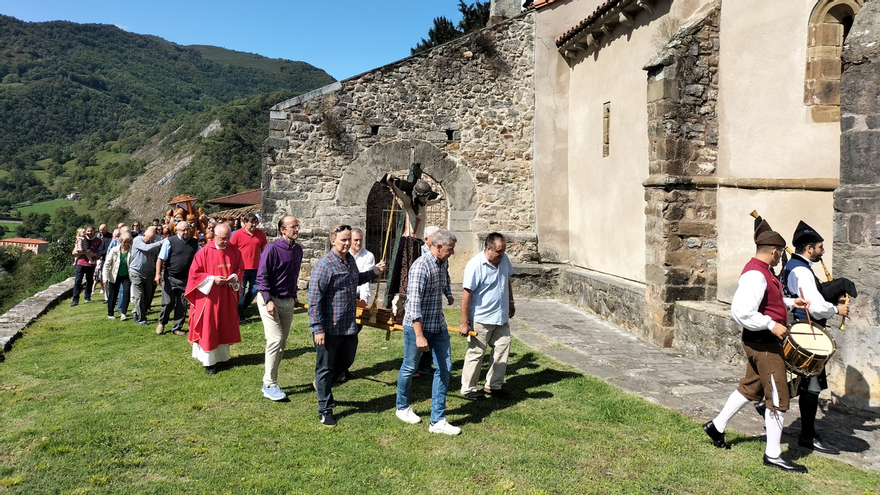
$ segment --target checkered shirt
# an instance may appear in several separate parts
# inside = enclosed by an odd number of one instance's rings
[[[414,321],[421,321],[423,332],[437,333],[447,331],[447,326],[442,309],[444,290],[448,283],[448,274],[441,261],[436,258],[433,253],[429,252],[419,257],[410,268],[408,277],[407,296],[405,307],[404,325],[412,325]]]
[[[349,253],[345,252],[347,262],[343,262],[342,257],[331,250],[311,268],[308,293],[310,325],[311,333],[325,333],[333,335],[353,335],[357,333],[355,321],[358,286],[373,280],[374,276],[372,270],[359,273],[355,258]]]

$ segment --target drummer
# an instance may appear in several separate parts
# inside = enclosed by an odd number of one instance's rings
[[[788,309],[792,307],[805,308],[810,304],[807,300],[783,298],[781,284],[770,270],[780,262],[786,242],[780,234],[772,230],[767,222],[759,216],[755,222],[754,240],[756,245],[756,254],[745,266],[739,279],[738,286],[731,304],[731,312],[734,320],[744,327],[742,335],[743,346],[747,359],[746,373],[717,417],[703,425],[703,429],[712,440],[716,447],[729,449],[724,432],[729,421],[740,409],[751,401],[765,399],[770,406],[765,410],[766,444],[763,461],[765,465],[788,471],[806,473],[806,467],[795,464],[782,457],[780,441],[784,422],[784,413],[788,410],[790,398],[786,380],[786,370],[781,341],[788,334],[787,323]]]
[[[810,301],[809,311],[813,322],[825,327],[826,320],[836,314],[843,316],[848,315],[848,307],[844,304],[835,304],[825,300],[820,291],[820,282],[812,270],[812,265],[820,261],[824,252],[824,238],[804,222],[800,221],[793,235],[792,244],[795,248],[795,253],[782,272],[782,280],[786,282],[788,293],[792,295],[803,294],[804,298]],[[819,393],[828,386],[824,367],[820,375],[801,380],[798,389],[802,426],[798,441],[801,447],[829,454],[839,454],[839,450],[821,439],[815,429],[815,419],[817,414]],[[797,308],[794,312],[794,318],[807,321],[806,311]]]

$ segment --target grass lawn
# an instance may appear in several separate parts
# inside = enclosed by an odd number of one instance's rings
[[[89,213],[89,210],[82,201],[71,201],[64,199],[57,199],[33,204],[30,206],[19,208],[18,210],[22,218],[27,214],[32,212],[43,213],[47,213],[54,218],[55,210],[60,207],[69,206],[73,207],[79,214]]]
[[[0,225],[4,227],[6,231],[2,237],[4,239],[8,238],[17,237],[17,228],[20,222],[5,221],[0,221]]]
[[[329,430],[318,423],[313,389],[314,356],[304,312],[296,316],[278,380],[291,400],[274,404],[260,395],[264,342],[261,323],[254,316],[242,329],[243,343],[234,346],[231,365],[210,377],[192,357],[185,337],[154,334],[155,313],[147,327],[105,318],[106,306],[97,302],[70,308],[65,302],[26,331],[0,366],[0,401],[4,426],[0,431],[0,486],[10,493],[380,493],[527,493],[531,494],[620,493],[864,494],[880,492],[880,473],[861,470],[830,459],[811,456],[798,460],[810,467],[809,475],[789,474],[761,466],[764,441],[729,432],[733,450],[716,450],[694,420],[625,393],[552,360],[514,340],[505,384],[514,399],[467,402],[458,395],[465,341],[453,334],[453,373],[448,400],[448,420],[464,430],[461,436],[451,437],[428,433],[430,381],[424,378],[414,380],[414,410],[425,419],[420,425],[406,425],[394,416],[397,373],[402,357],[402,336],[398,333],[385,342],[383,331],[364,328],[351,382],[334,387],[339,425]]]

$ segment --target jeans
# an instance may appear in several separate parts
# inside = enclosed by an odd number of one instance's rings
[[[335,403],[332,392],[332,383],[334,372],[337,366],[353,362],[358,343],[358,335],[333,335],[325,333],[325,342],[323,346],[316,345],[316,358],[315,387],[317,391],[319,413],[332,413]]]
[[[258,292],[257,285],[256,286],[257,269],[249,270],[245,269],[243,275],[240,288],[240,298],[238,308],[238,315],[240,319],[244,317],[244,311],[254,300]]]
[[[446,395],[450,377],[451,364],[451,354],[449,334],[445,329],[439,333],[423,332],[433,357],[433,363],[436,368],[433,379],[431,407],[431,424],[445,419],[446,403]],[[409,405],[409,399],[413,374],[417,371],[417,364],[423,352],[416,347],[416,336],[412,326],[404,326],[404,351],[403,362],[399,373],[396,404],[397,409],[406,409]]]
[[[94,266],[90,266],[76,265],[75,272],[75,282],[72,297],[72,303],[79,303],[79,296],[80,292],[84,293],[84,299],[90,302],[93,288],[93,279],[95,268]],[[85,278],[85,287],[82,286],[83,278]]]
[[[124,276],[117,276],[115,282],[108,282],[108,297],[107,302],[108,312],[108,316],[114,316],[114,306],[116,306],[118,296],[122,294],[123,290],[128,289],[124,292],[130,292],[130,277],[126,275]],[[120,303],[123,308],[118,311],[121,315],[126,313],[130,302],[126,299],[120,299]]]

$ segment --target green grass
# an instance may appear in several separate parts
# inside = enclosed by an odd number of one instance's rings
[[[4,239],[15,237],[17,237],[17,233],[16,229],[20,222],[0,221],[0,225],[2,225],[7,230],[2,237]]]
[[[22,218],[27,214],[32,212],[43,213],[47,213],[54,218],[55,210],[60,207],[71,206],[80,214],[89,213],[90,211],[82,201],[69,201],[65,199],[57,199],[33,204],[30,206],[18,208],[19,213]]]
[[[108,163],[113,162],[119,163],[124,161],[131,155],[127,153],[118,153],[106,151],[100,151],[96,153],[96,160],[98,165],[102,167]]]
[[[808,475],[792,475],[761,466],[762,440],[730,432],[733,450],[714,449],[696,421],[629,395],[513,341],[505,387],[515,396],[511,401],[466,402],[457,393],[466,342],[453,334],[453,373],[447,405],[448,420],[464,430],[458,438],[429,434],[427,424],[407,425],[394,416],[396,380],[402,353],[402,336],[398,332],[385,342],[383,330],[363,329],[352,381],[334,388],[339,426],[328,430],[317,422],[315,394],[311,386],[314,375],[314,354],[304,313],[297,314],[278,379],[291,401],[274,404],[260,394],[265,340],[260,322],[254,319],[242,328],[243,342],[233,347],[231,366],[210,377],[193,358],[185,337],[156,336],[152,328],[104,318],[106,307],[98,302],[71,308],[64,303],[27,330],[0,366],[0,401],[4,426],[0,431],[0,486],[10,493],[448,493],[457,494],[498,493],[560,494],[577,493],[709,493],[778,494],[878,493],[880,474],[811,455],[799,460],[811,469]],[[430,381],[416,378],[412,394],[415,411],[426,420],[429,414]]]

